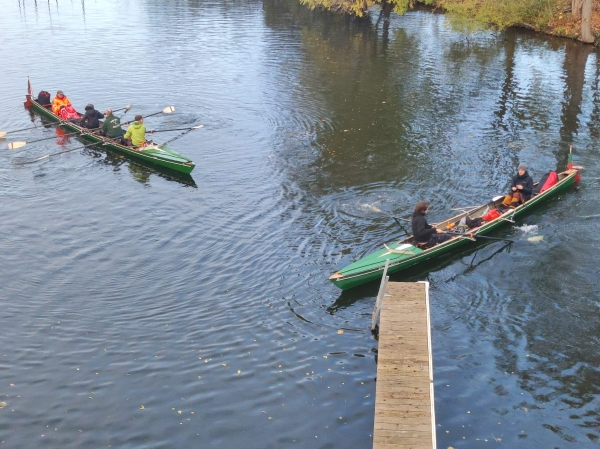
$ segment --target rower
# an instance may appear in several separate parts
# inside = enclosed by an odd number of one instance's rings
[[[518,167],[518,173],[513,177],[511,187],[511,192],[505,196],[502,205],[507,207],[514,208],[527,201],[531,198],[533,190],[533,181],[531,177],[528,173],[526,164],[520,163]]]
[[[105,115],[105,119],[102,125],[102,131],[103,135],[112,139],[120,139],[123,135],[123,130],[121,127],[120,118],[114,115],[113,114],[111,109],[107,109],[104,114]]]
[[[128,128],[123,138],[130,141],[132,145],[136,147],[143,146],[146,140],[145,138],[146,128],[143,122],[143,117],[140,115],[136,115],[135,120]]]
[[[430,248],[436,245],[451,239],[452,236],[444,233],[441,229],[438,229],[434,226],[428,224],[424,216],[428,213],[429,203],[420,200],[415,206],[412,221],[412,225],[413,237],[419,247],[424,248]]]
[[[104,118],[104,114],[101,113],[95,109],[93,104],[88,104],[85,108],[85,113],[79,124],[83,127],[90,129],[100,129],[100,124],[99,119]]]

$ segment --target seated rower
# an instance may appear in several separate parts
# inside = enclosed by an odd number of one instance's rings
[[[107,137],[118,140],[123,137],[123,130],[121,127],[120,118],[114,115],[113,114],[111,109],[107,109],[104,114],[105,115],[105,119],[102,125],[102,134]]]
[[[136,147],[143,146],[146,140],[145,138],[146,128],[143,122],[143,117],[140,115],[136,115],[135,120],[128,128],[123,138],[130,141],[132,145]]]
[[[90,129],[100,129],[100,123],[99,119],[104,118],[104,114],[101,113],[94,108],[93,104],[88,104],[85,108],[85,113],[83,117],[79,123],[82,127]]]
[[[418,246],[429,248],[451,239],[451,235],[446,234],[441,230],[427,223],[425,216],[428,212],[429,203],[422,201],[415,205],[412,221],[412,227],[413,237]]]
[[[59,90],[58,90],[54,99],[52,103],[52,112],[57,115],[60,115],[60,111],[62,107],[63,108],[67,106],[72,106],[70,100],[64,95],[63,91]]]
[[[514,208],[531,199],[533,188],[533,181],[531,177],[528,173],[526,164],[520,163],[518,167],[518,173],[512,178],[511,192],[505,196],[505,198],[502,203],[503,206]]]

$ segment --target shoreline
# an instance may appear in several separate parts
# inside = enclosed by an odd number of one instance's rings
[[[549,19],[545,27],[537,26],[533,24],[523,23],[516,23],[506,28],[512,28],[523,29],[551,36],[571,39],[586,45],[592,45],[595,47],[600,47],[600,4],[593,3],[591,24],[592,34],[594,38],[594,42],[586,42],[582,41],[581,30],[581,18],[578,19],[574,18],[571,12],[570,0],[561,0],[556,9],[556,13],[553,17]],[[428,5],[422,0],[416,0],[414,9],[427,10],[441,13],[448,14],[448,11],[439,5]],[[495,24],[491,24],[492,29]]]

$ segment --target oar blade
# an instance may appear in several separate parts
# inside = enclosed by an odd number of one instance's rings
[[[195,129],[203,128],[205,126],[203,125],[199,125],[195,126],[191,128],[192,130]]]
[[[175,111],[175,110],[174,106],[169,106],[165,108],[162,112],[166,114],[169,114]]]
[[[4,137],[7,133],[8,132],[4,132],[0,131],[0,138]]]
[[[125,108],[126,112],[127,111],[131,109],[131,104],[127,104]]]
[[[25,142],[15,141],[17,142],[12,142],[8,144],[8,148],[11,150],[17,149],[22,147],[26,145],[26,142]]]

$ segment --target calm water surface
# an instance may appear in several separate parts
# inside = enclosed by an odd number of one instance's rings
[[[372,443],[377,345],[368,328],[377,285],[367,285],[342,294],[327,279],[330,273],[401,235],[389,215],[408,215],[417,200],[431,200],[433,220],[450,215],[452,208],[479,204],[504,191],[520,160],[527,162],[534,177],[564,166],[572,143],[577,163],[586,167],[581,185],[499,233],[516,241],[479,246],[392,279],[430,281],[438,447],[582,448],[600,446],[600,305],[599,232],[600,64],[592,48],[517,31],[466,37],[450,30],[443,16],[419,10],[386,22],[356,23],[303,8],[294,1],[182,1],[141,0],[51,1],[15,0],[3,2],[0,18],[1,130],[8,131],[40,123],[22,107],[28,74],[36,91],[63,89],[79,111],[90,101],[98,108],[134,106],[125,118],[175,105],[176,113],[147,119],[149,129],[206,125],[171,144],[197,163],[192,182],[182,182],[113,154],[81,150],[25,167],[13,164],[14,157],[35,157],[82,144],[75,137],[61,146],[51,139],[9,152],[6,142],[55,136],[54,128],[24,131],[6,136],[0,152],[0,321],[0,442],[5,448],[63,447],[216,448],[368,448]],[[178,134],[162,133],[154,138],[164,142]],[[544,237],[537,245],[526,240],[535,234]]]

